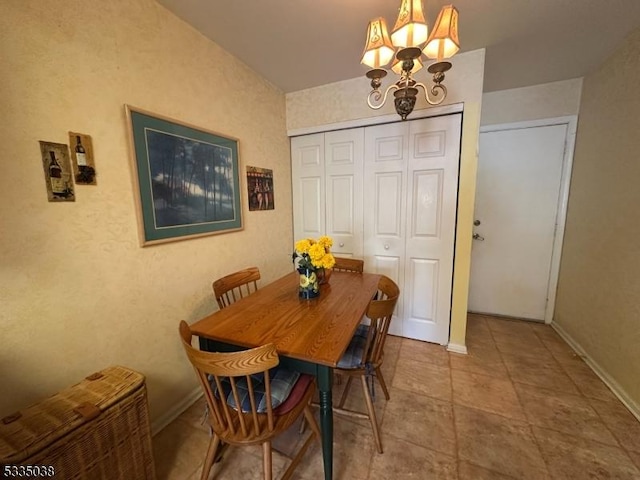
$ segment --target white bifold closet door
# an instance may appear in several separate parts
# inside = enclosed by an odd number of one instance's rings
[[[387,275],[399,284],[401,297],[396,310],[397,318],[391,323],[390,332],[400,336],[444,344],[448,343],[450,318],[461,129],[461,114],[457,114],[365,128],[364,195],[364,239],[365,265],[367,270]]]
[[[385,274],[398,283],[402,294],[391,327],[391,334],[443,344],[448,343],[450,318],[461,127],[461,114],[320,133],[291,138],[294,224],[295,239],[331,235],[334,240],[333,252],[337,255],[365,258],[365,271]]]

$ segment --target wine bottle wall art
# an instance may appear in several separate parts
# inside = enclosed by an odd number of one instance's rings
[[[70,162],[68,149],[67,145],[49,142],[40,141],[40,146],[48,199],[51,202],[75,201],[74,182],[72,177],[73,173]]]
[[[93,152],[91,137],[82,133],[69,132],[69,145],[71,152],[73,171],[75,183],[79,185],[96,185],[96,173]]]

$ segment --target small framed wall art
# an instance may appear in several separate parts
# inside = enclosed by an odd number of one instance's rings
[[[67,145],[49,142],[40,141],[40,146],[47,192],[49,202],[64,202],[75,201],[75,197],[72,173]]]
[[[71,147],[71,154],[74,177],[76,184],[85,185],[96,185],[96,174],[93,149],[91,136],[79,133],[69,132],[69,144]]]
[[[272,210],[275,208],[274,201],[273,170],[256,167],[247,166],[247,181],[249,208],[250,211],[261,210]]]
[[[132,154],[132,168],[135,180],[136,199],[139,212],[139,231],[142,246],[240,230],[243,228],[239,179],[238,140],[168,118],[126,106],[127,117],[130,127]]]

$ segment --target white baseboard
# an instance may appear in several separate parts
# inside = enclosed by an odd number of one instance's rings
[[[151,432],[152,436],[158,433],[169,424],[177,418],[200,398],[203,394],[201,387],[198,387],[184,397],[180,402],[175,405],[171,409],[151,423]]]
[[[447,350],[454,353],[463,354],[468,354],[468,351],[466,345],[457,344],[453,343],[449,343],[447,346]]]
[[[636,418],[640,421],[640,405],[632,399],[620,385],[599,365],[584,350],[563,328],[553,321],[550,325],[574,350],[577,354],[583,358],[585,362],[594,372],[610,389],[614,394]]]

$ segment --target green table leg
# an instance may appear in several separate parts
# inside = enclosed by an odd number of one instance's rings
[[[333,421],[332,398],[332,381],[333,369],[329,367],[319,365],[317,377],[318,383],[320,411],[320,424],[322,436],[322,445],[325,480],[332,480],[333,452]]]

